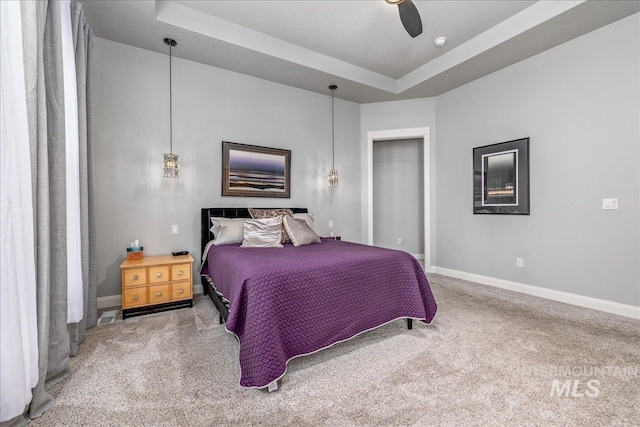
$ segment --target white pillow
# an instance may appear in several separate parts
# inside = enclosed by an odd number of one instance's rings
[[[233,222],[244,221],[244,218],[233,218],[215,217],[211,217],[211,221],[212,225],[210,229],[210,231],[213,235],[215,240],[217,236],[219,230],[222,225],[227,223],[228,222]]]
[[[315,231],[314,224],[314,217],[312,214],[308,213],[295,213],[294,212],[293,217],[297,219],[304,219],[311,229]]]
[[[223,221],[220,226],[213,244],[217,246],[237,243],[241,243],[243,240],[243,221]]]
[[[281,240],[282,216],[278,216],[270,218],[246,220],[243,227],[243,239],[241,247],[264,248],[276,247],[277,248],[282,248]]]

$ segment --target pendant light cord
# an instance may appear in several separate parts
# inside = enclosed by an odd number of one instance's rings
[[[174,154],[172,152],[172,48],[171,44],[169,45],[170,51],[170,154]]]
[[[335,127],[334,100],[334,90],[336,89],[331,89],[332,93],[332,169],[336,170],[335,169]]]

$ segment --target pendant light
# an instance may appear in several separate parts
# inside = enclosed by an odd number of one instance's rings
[[[172,148],[172,52],[172,47],[176,47],[177,42],[170,38],[164,38],[164,43],[169,46],[170,67],[170,85],[169,83],[170,91],[170,149],[169,153],[163,155],[163,168],[164,172],[163,177],[168,178],[179,178],[179,171],[180,167],[178,155],[173,153]]]
[[[339,177],[338,172],[335,168],[335,125],[334,102],[334,92],[338,86],[333,84],[329,86],[332,94],[332,168],[328,176],[328,183],[329,187],[338,187],[339,183]]]

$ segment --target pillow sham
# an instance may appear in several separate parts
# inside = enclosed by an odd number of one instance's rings
[[[322,242],[319,236],[315,233],[304,219],[298,219],[291,217],[284,216],[283,221],[284,227],[289,236],[291,241],[295,247]]]
[[[245,220],[244,218],[235,218],[215,217],[211,217],[211,221],[212,225],[210,229],[210,231],[213,235],[215,239],[221,226],[227,222],[236,222],[240,221],[241,222]]]
[[[254,219],[261,219],[277,217],[286,216],[292,216],[293,212],[289,209],[285,208],[271,209],[261,209],[249,208],[250,215]],[[281,226],[281,243],[290,243],[290,240],[283,226]]]
[[[225,221],[221,223],[215,238],[213,244],[217,246],[237,243],[241,243],[243,240],[243,227],[244,221]]]
[[[312,214],[308,213],[295,213],[294,212],[293,217],[297,219],[304,219],[311,229],[315,231],[314,224],[314,217]]]
[[[282,220],[283,216],[278,216],[272,218],[247,220],[244,222],[243,229],[243,239],[241,247],[263,248],[276,247],[282,248],[280,231],[282,227]]]

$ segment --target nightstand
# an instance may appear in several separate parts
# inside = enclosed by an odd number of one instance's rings
[[[336,240],[340,241],[341,240],[341,236],[330,236],[326,238]]]
[[[168,255],[160,256],[147,256],[139,260],[124,260],[121,264],[122,308],[123,312],[123,319],[133,316],[171,309],[193,306],[193,288],[192,269],[194,260],[191,255],[176,256]]]

